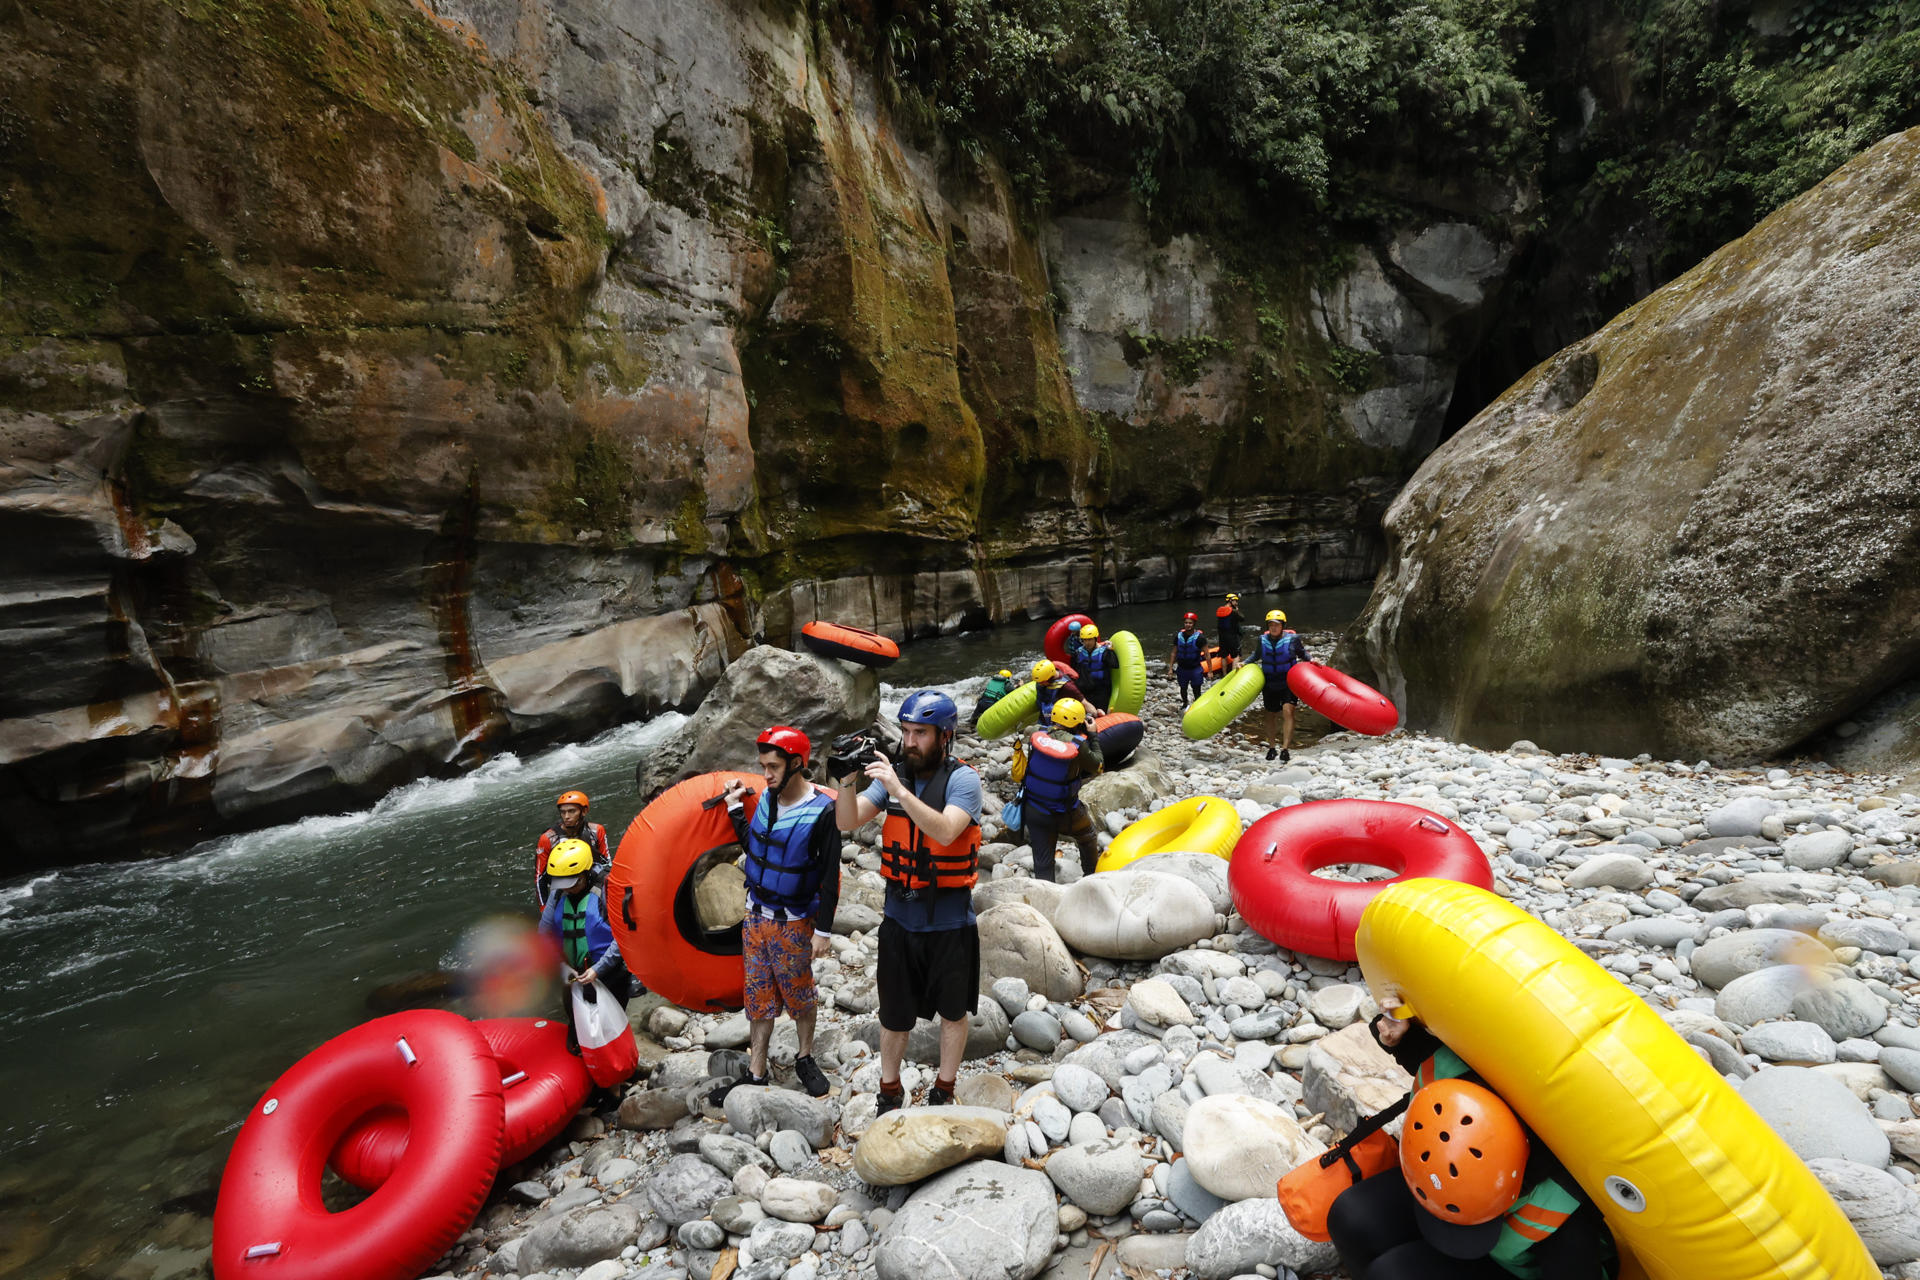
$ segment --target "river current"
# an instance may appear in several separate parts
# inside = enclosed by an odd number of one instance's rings
[[[637,808],[634,763],[682,719],[671,714],[525,759],[506,754],[457,779],[413,782],[360,813],[317,817],[208,842],[174,858],[74,867],[0,883],[0,1277],[107,1276],[138,1250],[204,1247],[213,1189],[242,1114],[274,1078],[307,1050],[370,1016],[373,991],[456,962],[462,939],[477,923],[528,910],[533,841],[551,820],[553,797],[564,788],[583,788],[616,843]],[[883,706],[920,685],[947,686],[967,709],[984,677],[1004,665],[1020,671],[1037,657],[1043,626],[1029,623],[914,642],[884,675]],[[1341,631],[1360,610],[1366,586],[1312,589],[1242,602],[1249,620],[1277,605],[1304,631]],[[1123,606],[1100,613],[1103,629],[1138,632],[1155,669],[1185,608],[1211,619],[1211,600]]]

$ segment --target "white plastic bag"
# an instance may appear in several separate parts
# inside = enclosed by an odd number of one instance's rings
[[[637,1067],[638,1051],[625,1008],[597,977],[591,985],[569,984],[574,1029],[584,1065],[596,1085],[610,1087],[630,1077]]]

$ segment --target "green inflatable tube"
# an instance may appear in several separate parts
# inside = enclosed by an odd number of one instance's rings
[[[1037,685],[1030,681],[1014,689],[987,708],[980,716],[974,731],[979,737],[989,739],[1003,736],[1018,729],[1023,722],[1037,719]]]
[[[1109,639],[1117,662],[1112,688],[1110,711],[1138,715],[1143,707],[1146,688],[1146,669],[1143,649],[1136,635],[1128,631],[1118,631]]]
[[[1189,706],[1183,718],[1182,731],[1191,740],[1201,740],[1212,736],[1228,725],[1251,706],[1264,688],[1264,671],[1256,664],[1244,665],[1213,685]]]

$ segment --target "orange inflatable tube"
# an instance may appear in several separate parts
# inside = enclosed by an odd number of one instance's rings
[[[899,647],[893,640],[872,631],[823,621],[813,621],[801,627],[801,638],[808,648],[819,655],[843,659],[876,668],[890,665],[900,657]]]

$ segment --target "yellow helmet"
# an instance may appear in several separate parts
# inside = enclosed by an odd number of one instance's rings
[[[998,673],[998,678],[1005,679],[1013,679],[1010,669],[1001,669]]]
[[[1283,623],[1287,621],[1287,616],[1282,610],[1275,609],[1269,611],[1265,616],[1265,621],[1269,623],[1278,622]]]
[[[1033,664],[1031,671],[1031,677],[1035,682],[1043,683],[1053,680],[1058,674],[1057,667],[1050,659],[1042,659]]]
[[[577,839],[565,839],[556,843],[549,853],[546,866],[547,874],[556,878],[573,877],[589,872],[593,864],[593,851],[585,841]]]
[[[1081,727],[1086,722],[1086,713],[1084,705],[1078,700],[1071,698],[1061,698],[1055,702],[1051,714],[1052,722],[1059,727],[1070,729]]]
[[[1095,639],[1099,638],[1100,634],[1098,627],[1092,623],[1086,623],[1080,629],[1079,634],[1084,639]]]
[[[1239,601],[1240,597],[1237,593],[1228,592],[1225,596],[1225,600],[1230,603]]]

